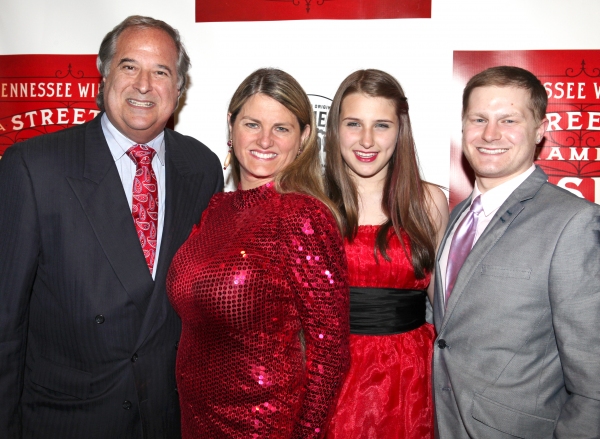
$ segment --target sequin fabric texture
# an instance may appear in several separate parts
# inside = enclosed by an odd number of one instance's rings
[[[346,370],[349,366],[349,333],[347,267],[342,241],[333,218],[325,206],[314,198],[298,194],[278,194],[271,183],[255,189],[214,195],[201,221],[175,256],[167,280],[169,298],[182,320],[182,334],[177,357],[177,378],[182,414],[182,435],[184,439],[199,438],[316,438],[322,436]]]

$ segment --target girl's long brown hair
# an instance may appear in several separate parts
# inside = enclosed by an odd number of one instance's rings
[[[359,208],[357,188],[341,155],[339,129],[341,106],[345,97],[354,93],[360,93],[370,97],[380,97],[388,99],[394,104],[399,122],[399,133],[395,150],[390,160],[384,185],[381,208],[388,219],[378,230],[374,252],[376,258],[378,250],[387,261],[391,260],[387,253],[389,232],[392,227],[400,241],[404,252],[409,255],[401,235],[402,229],[409,238],[412,256],[412,264],[417,278],[422,280],[432,269],[434,264],[436,227],[428,212],[428,203],[433,203],[426,188],[426,182],[422,179],[409,117],[407,100],[401,87],[397,80],[385,72],[373,69],[355,71],[343,81],[336,93],[328,116],[326,138],[326,184],[329,196],[342,214],[342,230],[344,235],[350,242],[355,238],[358,231]]]

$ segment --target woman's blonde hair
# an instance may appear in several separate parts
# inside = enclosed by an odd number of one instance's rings
[[[243,106],[251,96],[261,93],[277,101],[290,111],[297,118],[302,134],[306,127],[310,127],[310,134],[302,143],[298,157],[278,173],[275,178],[275,189],[280,193],[302,193],[312,196],[325,204],[332,213],[339,225],[341,221],[341,217],[336,207],[325,194],[319,150],[317,132],[312,106],[305,92],[297,81],[290,75],[282,70],[271,68],[262,68],[249,75],[239,86],[232,97],[228,109],[230,126],[233,126],[236,119]],[[240,164],[233,153],[231,161],[233,177],[237,185],[240,178]]]

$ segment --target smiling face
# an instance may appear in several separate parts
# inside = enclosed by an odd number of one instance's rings
[[[137,143],[146,143],[155,138],[163,129],[176,108],[179,95],[177,87],[177,49],[170,36],[162,30],[150,28],[146,29],[128,28],[120,35],[117,41],[115,54],[111,62],[108,75],[104,78],[104,103],[107,116],[113,125],[125,136]]]
[[[342,102],[340,112],[339,134],[340,150],[343,159],[354,177],[385,179],[390,160],[396,148],[399,130],[399,122],[393,102],[387,98],[377,97],[371,97],[361,93],[354,93],[345,97]]]
[[[261,93],[257,93],[251,96],[242,107],[234,121],[229,120],[229,125],[233,146],[234,154],[240,165],[240,187],[245,190],[255,188],[273,180],[281,170],[295,159],[302,143],[310,133],[310,127],[306,126],[302,133],[297,119],[292,112],[276,100]]]
[[[543,137],[547,124],[547,118],[537,122],[530,107],[530,93],[525,89],[514,87],[485,86],[476,88],[472,91],[463,121],[463,152],[475,173],[479,189],[484,192],[501,184],[524,172],[533,164],[536,145]]]

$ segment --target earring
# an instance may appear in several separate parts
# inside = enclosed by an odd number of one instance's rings
[[[230,165],[232,153],[232,141],[230,138],[227,143],[227,144],[229,148],[227,155],[224,161],[224,165],[223,169],[226,170],[229,165]]]
[[[300,156],[303,151],[303,150],[301,147],[298,151],[297,156],[298,157]]]

